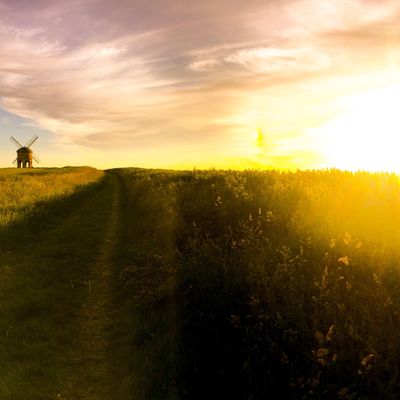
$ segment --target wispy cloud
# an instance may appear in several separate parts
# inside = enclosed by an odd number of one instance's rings
[[[315,71],[330,66],[330,59],[328,55],[310,48],[277,48],[259,47],[242,50],[232,54],[225,58],[225,61],[239,64],[249,69],[253,72],[266,73],[296,72]]]

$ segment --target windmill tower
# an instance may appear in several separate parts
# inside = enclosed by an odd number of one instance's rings
[[[29,148],[39,137],[35,135],[23,146],[13,137],[11,135],[10,140],[18,147],[17,154],[17,158],[13,162],[13,164],[17,163],[18,168],[33,168],[33,160],[39,164],[39,159],[33,155],[33,151]]]

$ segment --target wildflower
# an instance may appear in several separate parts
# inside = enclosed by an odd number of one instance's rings
[[[376,273],[373,273],[373,277],[374,281],[377,285],[381,285],[382,283],[379,277]]]
[[[300,388],[304,388],[305,384],[305,379],[303,377],[299,377],[298,379],[297,377],[297,382],[300,387]]]
[[[241,326],[241,322],[240,317],[239,315],[232,314],[230,319],[232,324],[237,328],[239,328]]]
[[[351,239],[352,239],[350,234],[347,231],[344,236],[343,241],[345,245],[349,245],[351,243]]]
[[[322,276],[321,285],[321,289],[324,290],[325,290],[328,284],[328,266],[325,266],[325,268]]]
[[[318,386],[320,382],[319,379],[313,378],[308,382],[309,384],[309,386],[313,389],[314,389]],[[313,394],[313,391],[311,390],[308,392],[311,394]]]
[[[316,361],[317,363],[323,367],[327,365],[327,361],[323,358],[318,358]]]
[[[317,358],[323,358],[327,357],[329,353],[329,349],[325,348],[321,348],[316,351],[314,351],[314,356]]]
[[[337,395],[339,399],[346,399],[348,395],[349,391],[349,388],[342,388],[341,390],[337,392]]]
[[[281,363],[283,364],[287,364],[289,363],[289,359],[286,353],[284,352],[282,352],[281,359]]]
[[[331,326],[328,331],[325,338],[325,341],[328,342],[332,341],[334,334],[334,329],[335,331],[334,325],[331,325]]]
[[[357,371],[359,375],[361,375],[365,372],[370,371],[372,367],[375,360],[375,355],[371,353],[372,354],[368,354],[366,357],[365,356],[361,362],[360,367],[361,368]]]
[[[349,265],[350,261],[349,257],[348,256],[345,256],[341,257],[337,260],[338,262],[343,264],[347,266]]]
[[[361,367],[368,369],[366,370],[370,369],[375,358],[375,355],[371,353],[365,357],[364,358],[361,362]]]
[[[327,365],[327,361],[326,359],[329,354],[329,349],[325,348],[321,348],[317,350],[312,352],[315,358],[317,363],[323,367]]]

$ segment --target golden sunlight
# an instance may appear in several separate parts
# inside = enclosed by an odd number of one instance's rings
[[[400,103],[400,85],[396,85],[386,88],[362,93],[342,98],[339,102],[340,114],[321,129],[325,140],[324,147],[325,157],[329,166],[352,170],[395,171],[400,172],[400,161],[398,156],[400,147],[400,115],[397,108]]]

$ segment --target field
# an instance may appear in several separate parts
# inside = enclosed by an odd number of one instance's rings
[[[1,169],[0,180],[0,227],[4,227],[9,224],[17,221],[33,213],[35,209],[41,204],[59,197],[63,197],[70,194],[80,185],[86,185],[96,180],[102,176],[103,172],[90,168],[36,169],[22,169],[18,170],[14,169]]]
[[[32,170],[28,173],[0,170],[0,399],[8,399],[248,399],[397,399],[400,392],[400,343],[397,330],[400,323],[400,230],[400,181],[398,175],[325,171],[184,171],[116,169],[103,172],[88,168]]]

